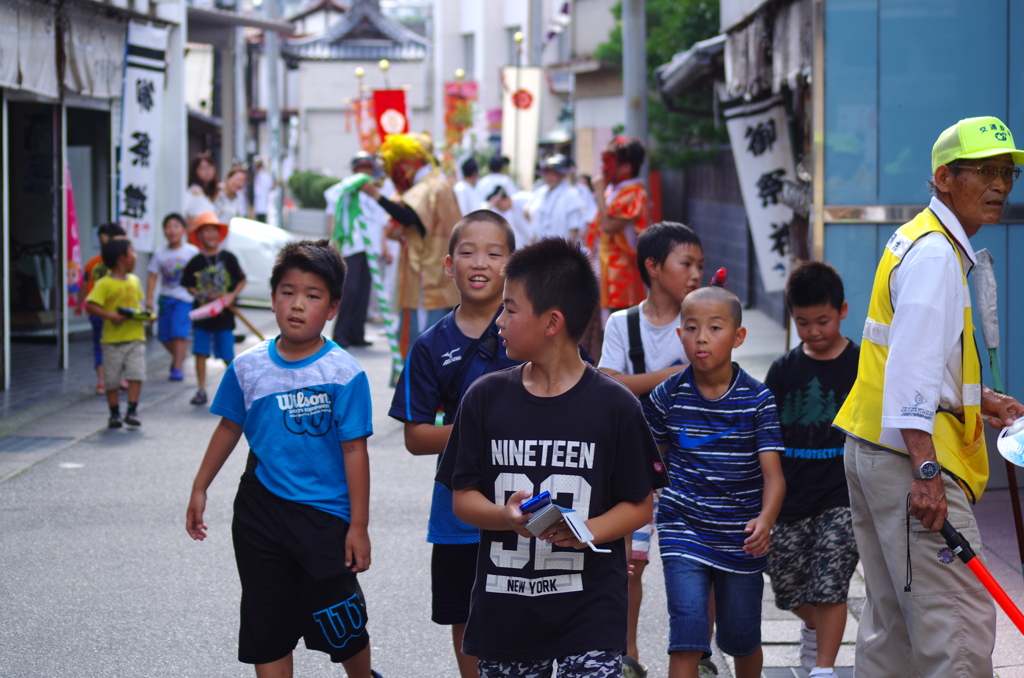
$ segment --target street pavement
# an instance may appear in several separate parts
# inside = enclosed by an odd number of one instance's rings
[[[36,408],[39,418],[21,415],[0,422],[0,496],[0,676],[252,676],[252,668],[236,661],[239,587],[230,538],[231,504],[246,455],[244,439],[210,488],[206,521],[210,528],[206,542],[193,542],[184,532],[184,516],[192,480],[218,418],[187,402],[195,388],[189,360],[184,383],[166,382],[166,360],[156,359],[143,389],[140,430],[107,430],[104,398],[84,395],[61,402],[61,409]],[[359,577],[367,598],[374,667],[387,678],[457,676],[448,629],[430,623],[429,545],[424,541],[435,459],[408,455],[404,448],[401,424],[387,417],[392,391],[387,385],[390,364],[384,338],[372,335],[374,346],[352,351],[367,372],[372,388],[375,434],[370,438],[372,567]],[[641,661],[649,666],[651,676],[667,676],[667,617],[660,559],[655,554],[644,576],[645,594],[639,637]],[[798,620],[775,608],[766,582],[764,606],[765,678],[803,678],[797,664]],[[746,313],[750,339],[735,356],[758,379],[784,345],[784,333],[762,314]],[[979,507],[979,521],[998,526],[989,565],[1005,587],[1015,571],[1012,529],[1006,537],[1007,496],[994,493],[995,499]],[[1002,614],[996,653],[999,678],[1024,677],[1024,642]],[[841,676],[852,676],[853,644],[864,593],[859,574],[851,590],[851,613],[840,656]],[[299,646],[295,655],[297,676],[344,675],[325,656]],[[247,313],[269,335],[274,319],[266,310]],[[1019,601],[1024,590],[1018,575],[1006,588]],[[731,663],[715,652],[721,676],[732,676]],[[214,391],[224,368],[212,367],[210,393]]]

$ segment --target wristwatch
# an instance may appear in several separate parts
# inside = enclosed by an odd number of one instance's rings
[[[926,461],[917,468],[912,470],[912,475],[914,479],[920,479],[929,480],[934,478],[940,473],[940,467],[938,463],[934,461]]]

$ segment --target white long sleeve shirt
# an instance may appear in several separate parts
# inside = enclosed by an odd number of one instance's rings
[[[541,239],[548,237],[558,237],[570,239],[574,231],[578,231],[583,227],[582,207],[575,189],[570,187],[567,180],[563,179],[553,190],[545,185],[535,192],[533,201],[529,209],[535,237]]]
[[[914,429],[932,433],[935,413],[939,408],[959,413],[963,411],[961,338],[964,328],[964,304],[970,305],[970,289],[962,284],[960,265],[956,253],[942,234],[935,233],[922,237],[907,253],[893,275],[890,288],[894,309],[894,315],[889,335],[889,351],[886,366],[883,399],[881,445],[907,450],[899,429]],[[949,208],[935,197],[928,205],[960,246],[968,273],[975,262],[975,253],[959,221]]]

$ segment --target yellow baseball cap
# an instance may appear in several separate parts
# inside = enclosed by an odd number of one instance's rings
[[[1024,152],[1016,149],[1011,131],[999,119],[991,116],[985,116],[964,119],[943,131],[939,136],[933,147],[932,154],[932,172],[934,173],[938,166],[947,164],[958,159],[985,158],[1009,153],[1014,163],[1018,165],[1024,164]]]

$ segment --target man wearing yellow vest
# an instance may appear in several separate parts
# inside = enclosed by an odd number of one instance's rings
[[[991,676],[996,612],[990,595],[964,566],[952,556],[938,532],[946,518],[977,548],[982,542],[970,507],[983,492],[989,475],[982,416],[999,429],[1024,413],[1024,409],[1015,399],[995,393],[981,384],[981,368],[975,343],[967,277],[976,258],[969,239],[985,224],[999,223],[1008,196],[1024,162],[1024,151],[1016,150],[1010,130],[994,116],[965,119],[941,133],[933,148],[931,189],[934,195],[927,209],[898,229],[888,242],[877,270],[863,337],[857,382],[833,424],[847,433],[845,459],[856,538],[865,574],[867,600],[859,626],[854,675],[875,678],[917,675],[928,678]]]

